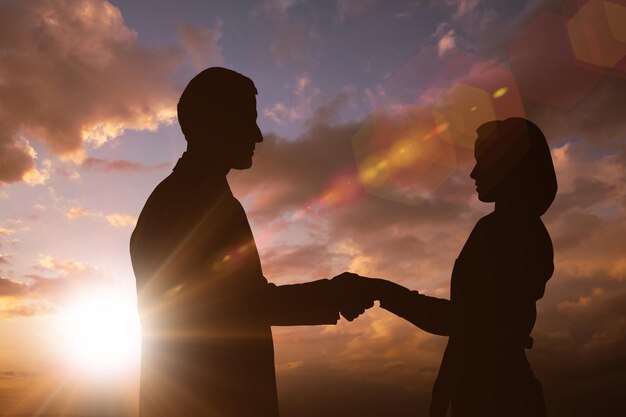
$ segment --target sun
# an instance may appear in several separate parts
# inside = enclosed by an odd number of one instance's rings
[[[141,332],[136,308],[122,297],[111,294],[90,294],[79,298],[61,311],[58,330],[60,346],[66,361],[71,370],[79,373],[86,377],[101,378],[109,376],[117,376],[132,372],[138,365],[140,348]]]

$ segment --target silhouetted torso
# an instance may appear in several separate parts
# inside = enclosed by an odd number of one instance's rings
[[[450,301],[431,297],[408,291],[402,296],[386,303],[384,307],[432,333],[449,336],[449,340],[434,389],[431,410],[431,416],[443,416],[451,402],[453,417],[478,416],[540,416],[545,414],[540,384],[535,380],[523,350],[532,346],[532,340],[529,335],[534,325],[536,316],[535,302],[543,296],[545,284],[553,272],[552,247],[549,235],[539,217],[498,210],[478,221],[457,259],[452,273]]]
[[[229,417],[258,416],[277,417],[278,413],[271,325],[310,324],[334,324],[338,318],[336,303],[327,294],[327,279],[305,284],[275,287],[263,277],[259,257],[245,213],[230,191],[224,175],[208,175],[196,164],[189,164],[183,156],[170,176],[156,188],[146,203],[131,240],[131,255],[136,276],[143,333],[141,392],[140,407],[142,416],[210,416]]]

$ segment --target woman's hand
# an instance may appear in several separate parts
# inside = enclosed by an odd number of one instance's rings
[[[411,291],[400,285],[383,279],[363,277],[357,274],[348,272],[345,272],[332,279],[333,285],[335,285],[339,302],[340,312],[347,320],[352,321],[367,309],[373,306],[375,300],[381,301],[381,305]]]

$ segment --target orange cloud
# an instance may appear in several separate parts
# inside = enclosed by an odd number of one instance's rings
[[[10,1],[0,4],[0,46],[3,51],[3,63],[0,76],[5,82],[0,83],[0,101],[3,111],[0,117],[0,184],[24,180],[32,184],[45,182],[48,174],[45,167],[35,167],[35,156],[29,143],[36,141],[42,143],[55,154],[76,161],[84,159],[84,145],[97,146],[119,135],[126,129],[155,129],[162,123],[169,123],[174,119],[177,90],[169,79],[173,69],[180,61],[180,53],[173,49],[144,47],[138,43],[136,33],[126,26],[119,9],[105,0],[54,1],[48,0],[36,0],[28,2]]]
[[[155,164],[150,166],[135,162],[121,159],[112,160],[90,157],[86,157],[81,166],[86,168],[110,172],[149,172],[161,170],[171,166],[170,162]]]
[[[120,213],[114,213],[106,214],[100,211],[93,211],[77,205],[72,205],[65,210],[65,217],[70,220],[72,220],[83,217],[87,217],[106,220],[111,225],[115,227],[134,227],[137,221],[137,217],[131,215]]]
[[[107,272],[89,263],[72,259],[61,259],[48,254],[41,254],[31,267],[32,273],[27,275],[20,281],[0,276],[0,318],[6,318],[51,314],[68,303],[75,302],[76,298],[89,294],[98,294],[104,291],[114,290],[121,294],[120,289],[124,290]]]
[[[117,213],[113,213],[105,216],[106,220],[114,227],[134,227],[137,222],[137,217],[125,214]]]

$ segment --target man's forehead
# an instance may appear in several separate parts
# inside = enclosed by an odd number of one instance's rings
[[[239,109],[243,111],[243,110],[256,109],[256,94],[246,93],[244,94],[234,94],[228,95],[221,100],[222,104],[235,110]],[[209,95],[206,97],[207,101],[215,99]]]

